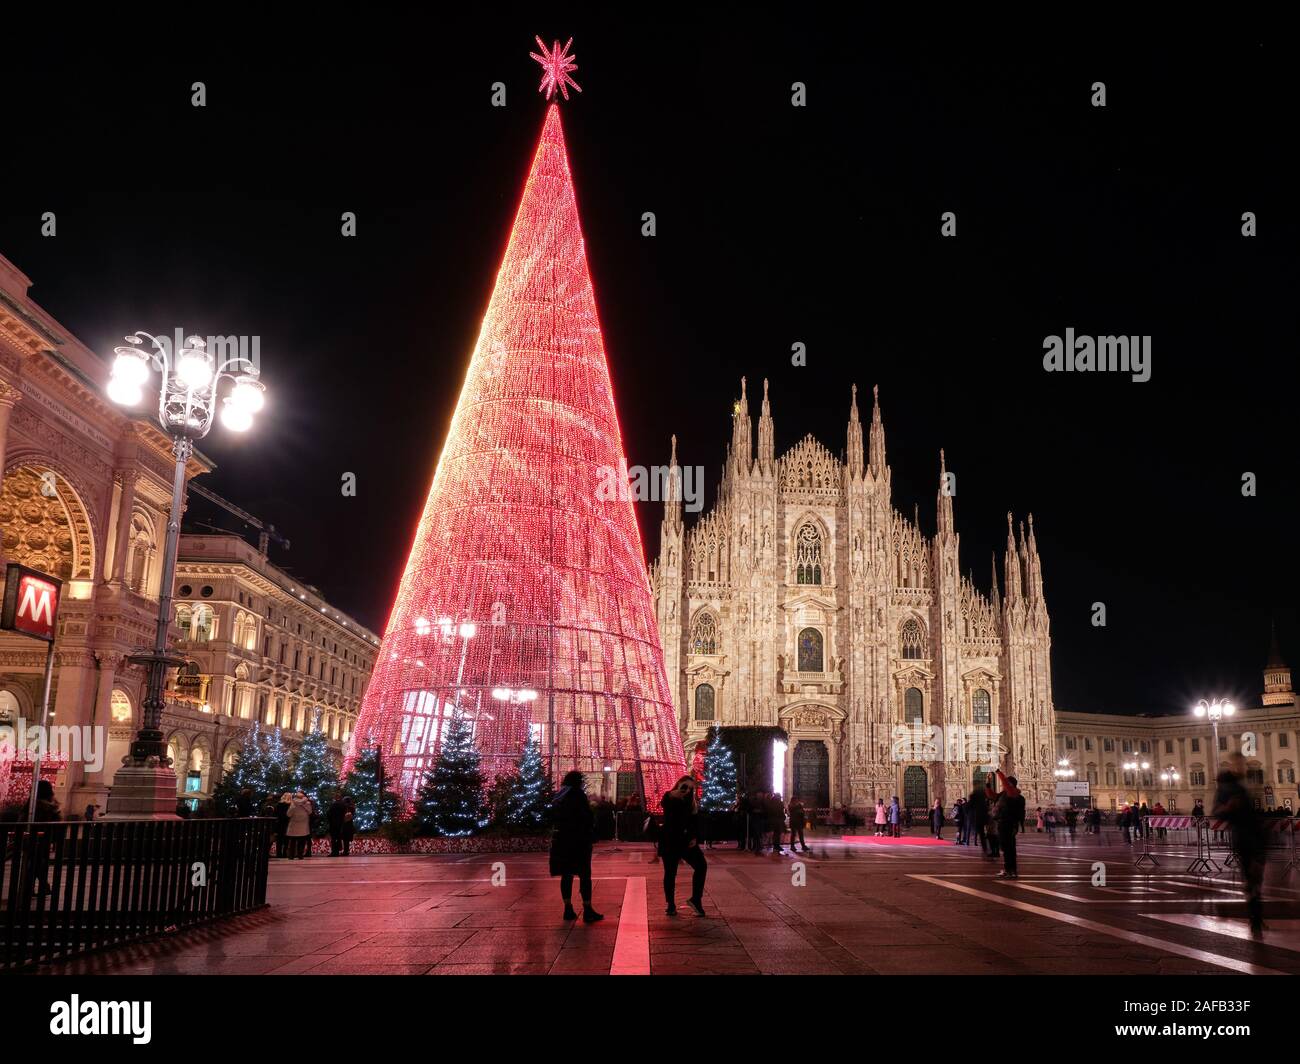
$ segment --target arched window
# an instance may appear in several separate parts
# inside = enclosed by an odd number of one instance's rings
[[[695,720],[700,721],[711,721],[715,719],[715,690],[710,684],[699,684],[695,690]]]
[[[972,698],[973,724],[991,724],[991,699],[988,691],[982,688],[974,690]]]
[[[901,645],[901,656],[905,659],[920,659],[927,656],[924,632],[919,621],[914,618],[909,618],[902,627],[900,639]]]
[[[214,638],[216,633],[215,613],[210,605],[199,605],[193,609],[193,617],[191,630],[192,634],[191,638],[196,642],[207,642]]]
[[[234,641],[241,648],[251,650],[255,648],[257,631],[256,620],[250,615],[240,611],[236,618],[234,630]]]
[[[906,723],[910,725],[924,724],[924,705],[922,691],[915,687],[906,689],[904,697],[904,715]]]
[[[798,671],[803,672],[822,672],[824,668],[823,637],[820,631],[814,628],[805,628],[799,633],[797,653]]]
[[[133,719],[132,707],[129,698],[125,692],[119,689],[114,689],[111,694],[110,701],[110,719],[112,723],[131,723]]]
[[[20,715],[20,705],[15,695],[7,690],[0,690],[0,722],[9,723],[15,722]]]
[[[182,639],[187,640],[191,639],[191,633],[193,618],[193,613],[192,608],[189,604],[183,603],[176,607],[176,626],[182,631]]]
[[[819,529],[811,522],[806,522],[799,529],[796,535],[795,550],[796,581],[798,584],[817,585],[822,584],[822,541]]]
[[[691,652],[695,654],[702,654],[713,655],[718,653],[717,625],[714,616],[707,611],[701,613],[696,620],[693,627],[691,639]]]

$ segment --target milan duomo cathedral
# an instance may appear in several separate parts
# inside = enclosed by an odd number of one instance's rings
[[[1030,809],[1053,799],[1055,724],[1051,685],[1049,624],[1032,519],[1016,533],[1010,513],[1001,593],[994,562],[992,594],[986,595],[961,573],[951,484],[941,451],[936,530],[932,538],[894,507],[878,394],[873,405],[866,449],[854,387],[847,428],[846,461],[840,462],[811,434],[778,459],[766,380],[755,449],[744,379],[717,504],[690,528],[684,528],[675,437],[657,559],[650,572],[666,668],[689,761],[710,728],[781,728],[788,734],[783,781],[785,793],[817,806],[846,806],[860,814],[895,795],[914,810],[941,798],[947,809],[996,763],[1018,778]]]

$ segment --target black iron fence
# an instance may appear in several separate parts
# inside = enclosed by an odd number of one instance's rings
[[[25,967],[192,926],[265,905],[269,850],[275,823],[265,818],[197,820],[0,823],[0,971]]]

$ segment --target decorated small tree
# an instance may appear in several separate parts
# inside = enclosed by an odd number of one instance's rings
[[[321,825],[325,824],[325,803],[331,799],[339,786],[338,776],[325,733],[319,729],[319,713],[315,726],[302,740],[294,762],[292,786],[302,791],[312,800],[315,810],[321,814]]]
[[[711,728],[704,763],[704,777],[700,802],[700,810],[707,814],[721,813],[731,809],[737,797],[737,770],[733,753],[715,729]]]
[[[475,743],[471,724],[457,707],[447,722],[438,758],[424,779],[416,804],[416,815],[424,833],[445,837],[463,837],[477,833],[485,827],[488,819],[480,757]]]
[[[256,813],[267,793],[266,776],[266,759],[259,728],[256,724],[248,730],[230,768],[225,771],[213,791],[213,798],[217,809],[222,815],[231,816],[236,814],[239,795],[246,786],[252,790]]]
[[[358,832],[374,832],[384,823],[394,818],[400,810],[400,799],[392,788],[392,779],[383,766],[378,746],[372,743],[364,746],[358,752],[353,765],[344,782],[344,789],[355,801],[354,825]]]
[[[540,748],[535,738],[530,737],[521,754],[515,774],[512,778],[506,802],[505,819],[507,826],[514,831],[537,832],[545,826],[547,813],[552,797],[550,781],[544,771]]]
[[[283,742],[281,730],[277,725],[266,738],[264,761],[264,785],[267,793],[276,799],[293,785],[293,770],[290,752]]]

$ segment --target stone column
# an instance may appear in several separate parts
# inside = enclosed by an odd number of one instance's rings
[[[129,546],[130,523],[133,510],[136,484],[138,474],[134,469],[123,469],[118,471],[117,475],[120,479],[122,487],[118,517],[118,522],[114,542],[114,551],[111,583],[120,586],[124,581],[125,569]]]

